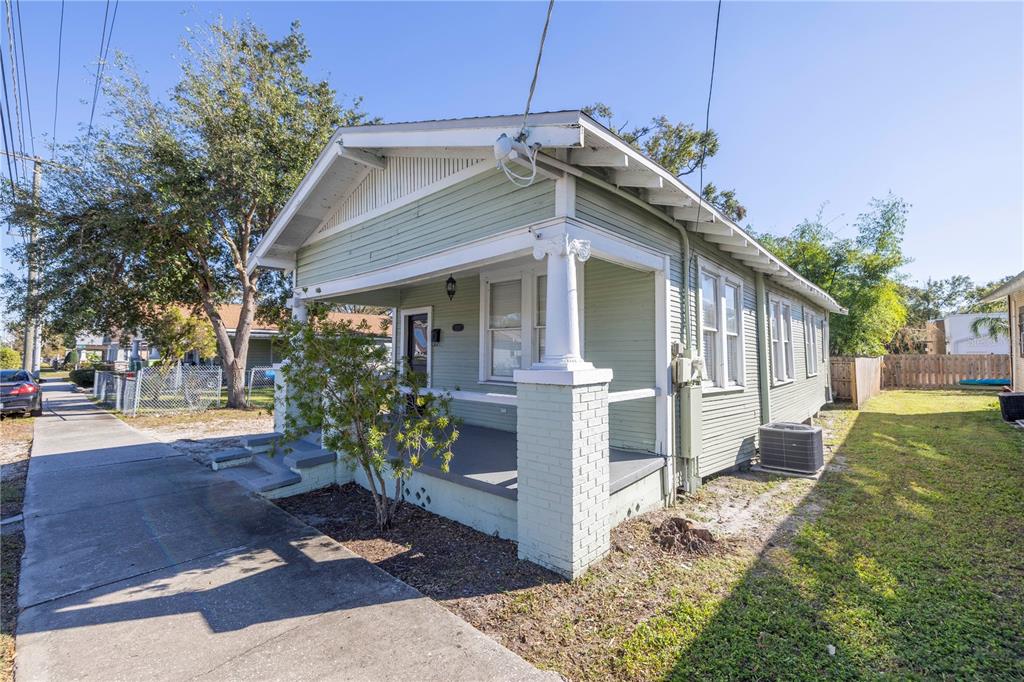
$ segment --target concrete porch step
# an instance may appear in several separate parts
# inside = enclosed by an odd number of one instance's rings
[[[323,449],[317,444],[302,440],[290,444],[290,452],[283,457],[284,464],[293,470],[310,468],[335,461],[336,457],[334,453]]]
[[[238,483],[247,489],[257,493],[264,494],[280,488],[296,484],[302,481],[301,475],[290,470],[283,466],[271,467],[257,460],[253,462],[229,468],[221,472],[223,476]]]
[[[284,435],[279,432],[271,432],[269,433],[250,435],[242,438],[242,447],[254,453],[269,450],[272,445]]]
[[[216,471],[246,464],[252,461],[252,452],[244,448],[232,448],[208,454],[205,459],[210,468]]]

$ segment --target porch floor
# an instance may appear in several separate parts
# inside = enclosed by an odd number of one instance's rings
[[[517,499],[518,487],[517,462],[517,442],[516,433],[467,424],[462,424],[459,430],[460,435],[453,448],[453,456],[447,473],[441,472],[438,460],[426,459],[418,470],[424,474],[511,499]],[[609,493],[613,494],[665,466],[666,462],[663,456],[651,453],[631,451],[617,448],[610,448]]]

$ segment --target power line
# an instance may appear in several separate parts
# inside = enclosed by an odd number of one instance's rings
[[[101,34],[101,40],[98,59],[97,69],[94,86],[94,92],[87,135],[91,134],[96,107],[102,85],[102,75],[108,54],[118,7],[119,5],[119,0],[115,0],[113,14],[111,18],[108,31],[107,18],[110,6],[110,0],[107,0],[104,13],[103,30]]]
[[[546,18],[541,37],[533,75],[526,104],[520,138],[522,137],[526,130],[528,117],[539,74],[542,56],[552,12],[554,4],[554,0],[549,0],[547,11]]]
[[[17,75],[18,71],[17,48],[13,24],[13,8],[11,0],[5,0],[6,18],[6,25],[8,37],[8,51],[11,62],[10,66],[11,72],[11,91],[13,96],[15,113],[12,131],[16,130],[20,150],[25,151],[24,129]],[[23,167],[23,174],[27,174],[27,170]]]
[[[703,176],[707,145],[707,138],[709,130],[710,112],[712,98],[717,52],[717,48],[722,0],[718,0],[717,6],[711,69],[706,109],[705,128],[704,135],[702,139],[702,148],[699,172],[698,207],[696,221],[699,222],[703,203],[703,193],[704,189]]]
[[[56,151],[56,129],[58,114],[61,63],[62,41],[65,1],[61,0],[61,4],[59,24],[57,54],[57,62],[53,122],[53,130],[51,138],[51,160],[53,159]]]
[[[17,151],[15,136],[15,132],[12,121],[6,74],[6,67],[2,48],[0,51],[0,80],[3,86],[4,103],[6,110],[6,124],[4,127],[4,143],[11,152]],[[19,185],[20,179],[17,163],[13,163],[13,169],[12,182]],[[10,141],[8,141],[8,129],[9,131]]]
[[[12,167],[11,154],[5,152],[4,156],[6,161],[7,169],[12,191],[12,198],[16,192],[15,175]],[[8,147],[8,118],[0,107],[0,125],[2,128],[3,138],[5,147]],[[6,84],[5,86],[5,96],[6,94]]]
[[[16,19],[18,30],[18,40],[21,54],[22,86],[24,93],[24,98],[29,131],[29,140],[31,153],[33,157],[35,156],[34,141],[34,131],[33,126],[28,83],[27,66],[27,61],[25,57],[25,43],[23,35],[23,26],[20,9],[20,0],[16,0]]]

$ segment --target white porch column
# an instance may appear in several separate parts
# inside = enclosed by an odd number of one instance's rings
[[[519,557],[542,565],[570,578],[576,578],[607,554],[610,545],[609,498],[608,386],[612,378],[611,369],[596,369],[582,358],[580,349],[575,259],[586,260],[590,252],[590,243],[561,236],[534,247],[535,258],[547,258],[546,346],[544,357],[530,369],[513,372],[517,388],[517,464],[518,476],[517,529]]]
[[[582,358],[580,340],[577,280],[575,261],[584,262],[589,259],[591,249],[589,241],[573,239],[563,234],[534,246],[533,254],[535,259],[542,260],[546,257],[546,321],[545,352],[539,363],[534,363],[533,368],[554,369],[590,369],[594,366]]]

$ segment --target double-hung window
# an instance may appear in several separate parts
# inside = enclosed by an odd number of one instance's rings
[[[794,369],[792,326],[792,308],[789,302],[782,300],[772,299],[770,303],[770,318],[772,353],[773,374],[776,384],[794,379]]]
[[[721,380],[719,372],[719,341],[720,337],[719,326],[720,311],[719,282],[717,275],[702,271],[701,276],[702,321],[701,319],[703,351],[707,381],[714,385],[719,385]]]
[[[480,335],[479,382],[512,382],[515,370],[527,368],[543,359],[546,348],[546,330],[547,278],[544,263],[531,267],[489,271],[481,277],[480,300]],[[583,291],[583,267],[577,269],[578,290]],[[581,293],[579,305],[581,342],[583,330],[582,318],[583,304]]]
[[[512,380],[513,370],[521,368],[522,342],[522,281],[518,279],[507,281],[489,283],[487,328],[489,355],[489,378],[499,380]]]
[[[738,278],[708,263],[703,263],[700,272],[702,352],[705,360],[706,382],[710,386],[726,387],[743,385],[742,284]]]
[[[808,376],[813,376],[818,374],[818,349],[817,330],[818,328],[816,316],[805,309],[804,322],[804,330],[806,342],[805,347],[807,362],[806,368]]]

